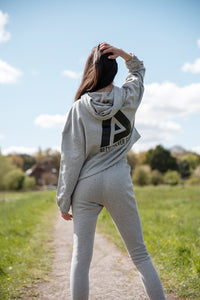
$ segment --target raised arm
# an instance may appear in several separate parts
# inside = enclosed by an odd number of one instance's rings
[[[115,59],[119,56],[123,58],[126,61],[130,60],[132,56],[128,53],[126,52],[122,49],[111,45],[105,42],[102,42],[100,45],[100,50],[102,54],[108,53],[111,52],[114,54],[107,57],[110,59]]]
[[[145,73],[145,68],[143,62],[144,61],[139,60],[135,54],[133,53],[128,53],[122,49],[111,45],[105,42],[104,42],[100,44],[100,50],[102,54],[109,53],[111,52],[113,54],[108,56],[109,59],[115,59],[120,56],[121,57],[125,60],[125,64],[129,71],[124,84],[122,86],[126,95],[126,104],[130,103],[132,104],[132,108],[136,111],[136,110],[140,103],[143,95],[144,90],[143,81]]]
[[[129,73],[130,73],[126,80],[126,81],[130,82],[133,78],[134,80],[133,76],[138,76],[141,81],[143,82],[144,75],[145,73],[145,69],[143,63],[144,62],[140,60],[131,52],[132,53],[128,53],[122,49],[111,45],[105,42],[102,42],[99,47],[102,54],[102,55],[106,53],[114,53],[111,55],[107,57],[110,59],[115,59],[120,56],[121,57],[125,60],[125,63],[128,69],[129,69]]]

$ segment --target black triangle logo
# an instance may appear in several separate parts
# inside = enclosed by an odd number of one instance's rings
[[[115,131],[120,130],[121,129],[115,122]]]
[[[121,132],[115,134],[114,137],[114,143],[127,136],[128,136],[131,130],[131,124],[128,118],[119,110],[114,116],[125,129]]]

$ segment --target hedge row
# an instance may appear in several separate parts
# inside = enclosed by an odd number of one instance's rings
[[[191,177],[188,179],[184,181],[181,179],[180,174],[176,171],[172,170],[168,170],[167,172],[163,174],[157,170],[153,170],[152,172],[151,168],[147,165],[141,165],[135,167],[132,177],[132,180],[134,184],[141,186],[152,184],[153,185],[165,184],[170,185],[176,185],[180,183],[184,183],[192,185],[195,184],[200,184],[200,179],[196,176]]]

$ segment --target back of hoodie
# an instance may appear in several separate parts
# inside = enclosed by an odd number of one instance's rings
[[[72,195],[78,180],[82,179],[95,174],[111,166],[123,158],[140,136],[135,127],[135,114],[143,95],[144,90],[143,81],[145,70],[143,63],[131,52],[132,58],[128,61],[124,61],[129,72],[125,82],[121,88],[114,85],[111,92],[88,92],[81,96],[81,98],[74,103],[67,115],[66,122],[62,134],[61,155],[61,159],[57,193],[57,203],[61,211],[68,212],[70,208]]]

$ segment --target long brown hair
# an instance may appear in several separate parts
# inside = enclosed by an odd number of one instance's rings
[[[76,93],[74,101],[77,101],[84,93],[89,92],[93,92],[100,89],[105,87],[111,83],[112,83],[115,76],[118,70],[118,66],[116,60],[117,59],[109,59],[108,56],[114,54],[112,53],[107,53],[102,55],[100,49],[99,50],[100,43],[99,45],[94,47],[91,51],[86,62],[81,83]]]

